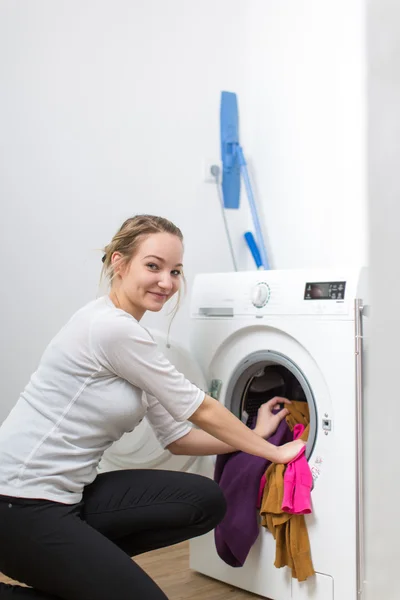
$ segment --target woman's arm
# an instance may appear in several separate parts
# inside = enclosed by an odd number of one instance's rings
[[[304,441],[298,440],[294,441],[279,447],[274,446],[252,431],[221,404],[210,396],[206,395],[202,403],[189,419],[194,424],[214,437],[231,447],[253,455],[263,457],[272,462],[285,464],[293,460],[304,445]]]
[[[229,445],[219,440],[205,431],[198,429],[191,429],[191,431],[177,440],[173,442],[166,447],[171,453],[176,455],[199,456],[204,456],[230,453],[236,451],[236,449]]]
[[[170,452],[177,455],[202,456],[220,454],[225,454],[234,452],[238,449],[219,440],[205,431],[197,429],[192,430],[166,447]],[[259,407],[254,433],[264,438],[267,438],[274,434],[279,424],[287,415],[289,411],[284,408],[276,412],[277,405],[290,404],[290,401],[285,398],[275,397]]]

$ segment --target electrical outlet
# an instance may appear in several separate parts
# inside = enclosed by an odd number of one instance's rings
[[[219,161],[214,159],[207,159],[204,161],[203,168],[203,181],[206,183],[213,183],[217,182],[215,176],[211,173],[211,169],[213,166],[217,166],[220,171],[221,169],[219,165]]]

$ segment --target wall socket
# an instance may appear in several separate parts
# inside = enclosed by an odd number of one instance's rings
[[[220,170],[219,178],[221,178],[221,168],[218,160],[212,159],[207,159],[204,161],[203,168],[203,181],[206,183],[214,183],[214,185],[216,181],[215,176],[212,175],[211,170],[211,166],[216,165]]]

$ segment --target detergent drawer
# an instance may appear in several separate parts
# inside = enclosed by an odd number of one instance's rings
[[[296,580],[292,580],[292,600],[334,600],[334,593],[333,578],[329,576],[318,573],[306,581],[300,583]]]

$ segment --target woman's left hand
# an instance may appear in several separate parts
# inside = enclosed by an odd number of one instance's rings
[[[282,420],[290,413],[285,407],[277,412],[275,411],[278,404],[292,404],[288,399],[280,397],[275,397],[260,406],[258,411],[256,425],[253,431],[265,439],[267,439],[274,434]]]

